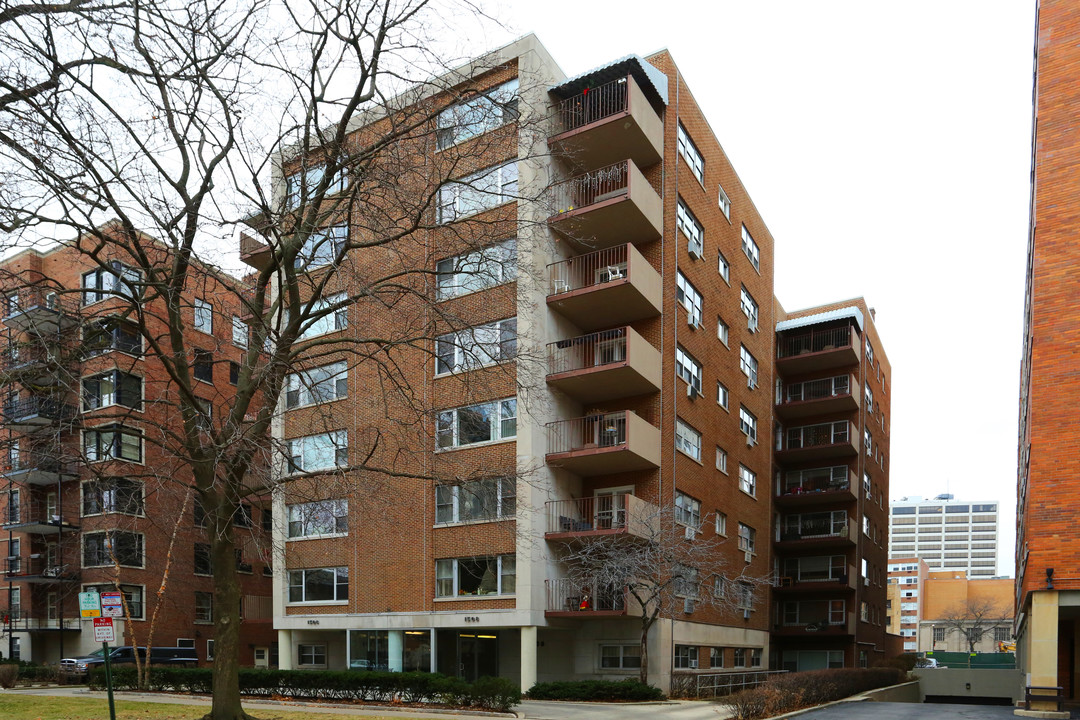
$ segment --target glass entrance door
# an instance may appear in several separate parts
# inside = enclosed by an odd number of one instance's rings
[[[498,676],[498,642],[496,633],[459,633],[458,638],[458,676],[469,682],[474,682],[478,677],[493,676]]]

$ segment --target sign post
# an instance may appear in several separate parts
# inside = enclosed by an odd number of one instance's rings
[[[115,642],[115,634],[112,617],[102,617],[102,607],[101,596],[96,592],[80,592],[79,597],[80,614],[83,619],[92,619],[93,623],[95,641],[102,641],[106,677],[110,720],[115,720],[115,712],[109,642]]]
[[[105,618],[116,618],[123,617],[123,610],[122,597],[120,591],[113,591],[109,592],[104,592],[100,593],[101,616]]]

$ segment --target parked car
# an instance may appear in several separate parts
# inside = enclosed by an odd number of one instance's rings
[[[195,648],[187,647],[152,647],[150,654],[150,665],[178,667],[194,667],[199,663]],[[69,678],[85,678],[91,669],[104,666],[104,649],[99,649],[85,656],[60,659],[60,673]],[[109,658],[113,665],[135,665],[135,649],[131,646],[122,646],[110,650]],[[138,651],[141,658],[146,659],[146,647],[139,647]]]
[[[917,658],[915,664],[915,669],[944,669],[947,667],[940,664],[936,658]]]

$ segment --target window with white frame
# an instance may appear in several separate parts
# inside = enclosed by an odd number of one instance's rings
[[[872,389],[868,385],[864,389],[864,396],[866,405],[866,409],[868,413],[873,413],[874,405],[874,401]]]
[[[83,547],[82,567],[115,566],[144,567],[144,536],[140,533],[119,530],[101,531],[103,532],[84,533],[82,537]]]
[[[516,239],[509,239],[482,249],[444,259],[436,264],[437,285],[436,296],[437,300],[443,300],[492,287],[513,280],[516,274]]]
[[[142,481],[121,477],[109,477],[82,482],[82,516],[113,513],[142,516],[145,508],[143,486]]]
[[[445,183],[438,191],[436,223],[444,224],[491,209],[515,199],[518,189],[518,162],[514,160],[507,163],[480,171],[469,176]]]
[[[762,648],[751,648],[750,667],[761,667],[762,664],[763,650]]]
[[[327,402],[346,397],[348,386],[346,361],[337,362],[288,375],[285,382],[285,407],[290,409]]]
[[[728,324],[724,322],[722,318],[718,317],[717,331],[718,339],[726,346],[728,345],[729,337],[729,328]]]
[[[294,267],[298,270],[307,271],[335,263],[340,259],[348,240],[348,227],[345,223],[313,231],[308,236],[294,259]]]
[[[701,457],[701,434],[696,430],[682,420],[677,418],[675,440],[676,448],[696,460],[700,461]]]
[[[872,486],[871,479],[868,473],[864,472],[863,481],[863,486],[864,494],[867,499],[872,499],[872,494],[871,490]]]
[[[113,297],[118,297],[126,299],[134,299],[138,297],[142,276],[139,270],[114,261],[107,263],[108,268],[98,268],[82,274],[82,295],[83,305],[89,305]]]
[[[704,230],[703,226],[680,198],[677,203],[677,210],[676,214],[677,226],[688,239],[688,251],[695,255],[699,258],[703,256],[703,242]]]
[[[287,505],[288,538],[303,538],[347,535],[348,531],[348,499],[335,499]]]
[[[702,366],[680,346],[676,347],[676,371],[678,376],[700,393],[702,388]]]
[[[753,585],[746,582],[740,581],[734,584],[734,589],[736,593],[736,606],[740,609],[753,609],[754,591]]]
[[[88,462],[110,459],[125,460],[135,462],[142,462],[142,436],[140,432],[114,424],[87,429],[83,431],[83,438],[84,454]]]
[[[323,644],[298,644],[297,648],[298,656],[298,667],[326,667],[327,663],[327,646]]]
[[[674,662],[675,669],[697,669],[698,665],[698,646],[675,645]]]
[[[437,118],[437,149],[441,150],[496,129],[516,120],[518,116],[519,83],[516,78],[490,89],[477,93],[476,96],[451,105],[440,112]]]
[[[677,565],[674,569],[674,576],[672,586],[674,596],[688,598],[695,598],[699,597],[700,591],[698,569],[683,565]]]
[[[747,654],[748,648],[734,648],[734,667],[747,667],[748,653]]]
[[[512,477],[501,478],[485,478],[464,483],[451,485],[438,485],[435,489],[436,512],[435,523],[478,522],[516,517],[516,479]]]
[[[696,529],[700,528],[701,521],[700,510],[700,501],[684,493],[677,491],[675,501],[675,521],[682,525]]]
[[[724,648],[720,647],[710,647],[710,668],[724,668]]]
[[[753,471],[741,464],[739,470],[739,486],[742,491],[752,496],[756,496],[756,475]]]
[[[760,270],[760,254],[758,246],[752,237],[745,225],[742,225],[742,247],[745,254],[756,269]]]
[[[721,277],[730,285],[730,265],[728,261],[721,251],[718,251],[718,271]]]
[[[756,359],[744,345],[740,345],[740,368],[748,379],[748,387],[752,389],[758,387],[758,363]]]
[[[111,406],[118,405],[134,409],[140,409],[142,400],[143,382],[141,377],[116,370],[112,371],[82,379],[83,399],[83,411],[90,411]]]
[[[195,591],[194,606],[194,621],[197,623],[212,623],[214,618],[213,609],[213,592]],[[208,646],[208,659],[212,658],[212,646]]]
[[[641,665],[640,643],[631,645],[600,645],[600,665],[602,669],[638,669]]]
[[[866,358],[868,365],[872,366],[874,361],[874,356],[873,347],[868,337],[865,341],[865,352]]]
[[[328,567],[293,570],[288,570],[288,598],[290,603],[333,602],[342,602],[348,600],[349,579],[348,567]]]
[[[308,319],[302,327],[298,339],[304,340],[346,329],[348,322],[348,305],[343,305],[348,299],[344,292],[318,299],[311,303]]]
[[[719,206],[725,217],[730,221],[730,216],[731,202],[726,192],[722,186],[718,185],[718,196]]]
[[[758,304],[747,290],[744,285],[741,289],[741,309],[748,319],[748,328],[752,331],[756,331],[758,326]]]
[[[756,441],[757,437],[757,417],[744,406],[740,406],[740,430],[751,439]]]
[[[756,549],[756,530],[750,526],[740,522],[738,526],[738,546],[741,551],[754,553]]]
[[[286,441],[288,465],[288,473],[312,472],[332,469],[348,465],[348,434],[345,429],[331,432],[297,438]]]
[[[716,469],[727,474],[727,452],[719,446],[716,446]]]
[[[209,544],[203,543],[195,543],[193,547],[193,572],[196,575],[209,576],[213,575],[213,564],[211,552]]]
[[[247,325],[241,317],[234,315],[231,317],[232,323],[232,341],[235,346],[242,348],[247,348],[249,339],[249,330]]]
[[[872,435],[868,429],[864,429],[864,442],[866,455],[872,458],[873,454],[872,446],[873,447]]]
[[[516,436],[517,422],[517,398],[502,400],[443,411],[438,414],[436,424],[437,448],[446,449],[512,438]]]
[[[677,126],[677,144],[680,155],[685,159],[692,172],[699,181],[703,183],[704,179],[704,158],[694,144],[681,121]]]
[[[436,338],[436,374],[445,374],[495,364],[515,357],[517,346],[517,318],[510,318],[505,320],[469,328],[458,332],[445,334]]]
[[[503,555],[492,557],[473,557],[436,560],[436,597],[451,597],[479,595],[511,595],[516,593],[516,555]]]
[[[701,324],[703,301],[702,295],[697,290],[680,271],[676,276],[676,281],[677,299],[688,312],[688,320],[691,324],[696,326]]]
[[[123,602],[126,607],[126,613],[129,613],[131,618],[140,620],[145,618],[144,588],[140,585],[106,583],[97,585],[86,585],[82,587],[83,592],[121,592]]]
[[[319,164],[292,173],[286,177],[286,195],[285,200],[287,210],[299,206],[302,197],[310,201],[325,176],[325,165]],[[326,191],[327,196],[340,192],[348,187],[348,175],[345,168],[341,167],[329,182]]]
[[[714,528],[716,535],[727,537],[727,518],[726,514],[718,510],[715,514],[714,523]]]
[[[204,333],[211,334],[213,329],[213,310],[211,304],[201,299],[196,298],[194,301],[194,329]]]
[[[717,386],[717,401],[720,406],[726,410],[728,409],[729,401],[729,391],[722,383],[718,381]]]

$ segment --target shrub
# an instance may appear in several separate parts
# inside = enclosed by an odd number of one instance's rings
[[[734,720],[755,720],[841,699],[866,691],[902,682],[906,676],[905,671],[892,667],[880,667],[869,669],[835,669],[785,674],[772,677],[760,687],[727,696],[722,702],[730,711]]]
[[[644,701],[665,699],[661,689],[642,683],[634,678],[621,681],[589,680],[585,681],[561,681],[535,684],[526,695],[533,700],[585,700],[608,701]]]
[[[30,663],[19,662],[18,678],[30,682],[55,682],[58,678],[58,670],[57,666],[38,665]]]
[[[19,675],[19,666],[15,663],[4,663],[0,665],[0,687],[7,689],[14,688]]]
[[[495,677],[481,677],[474,682],[472,686],[471,698],[472,704],[485,709],[500,711],[506,711],[521,702],[522,694],[518,685],[505,678]]]
[[[917,657],[914,653],[905,653],[895,657],[875,663],[874,668],[881,667],[895,668],[903,671],[906,673],[914,669]]]

